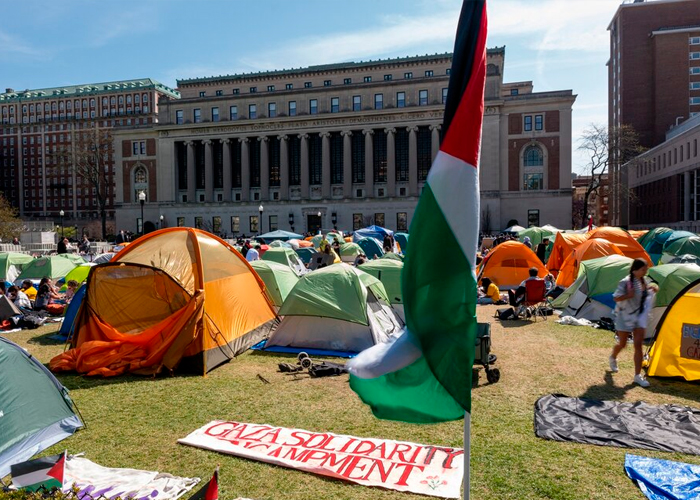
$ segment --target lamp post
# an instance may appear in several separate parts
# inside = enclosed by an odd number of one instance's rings
[[[289,223],[291,230],[291,232],[294,232],[294,215],[293,213],[289,213]]]
[[[320,210],[319,212],[318,210],[317,215],[319,219],[319,230],[318,234],[322,234],[322,214]]]
[[[61,232],[61,236],[63,239],[64,235],[64,226],[63,219],[65,214],[64,210],[60,210],[59,214],[60,216]]]
[[[139,196],[138,196],[140,204],[141,212],[141,230],[140,232],[143,236],[144,232],[144,206],[146,198],[146,195],[144,191],[140,191]]]
[[[163,228],[164,220],[164,216],[161,214],[159,218],[160,222],[159,225],[159,229],[161,229]]]
[[[262,220],[264,208],[262,204],[260,204],[258,208],[259,214],[259,235],[263,234],[263,224]]]

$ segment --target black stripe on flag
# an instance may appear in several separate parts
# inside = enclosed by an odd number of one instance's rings
[[[41,470],[49,470],[60,460],[63,454],[45,457],[13,465],[11,465],[11,476],[17,477],[35,472]]]

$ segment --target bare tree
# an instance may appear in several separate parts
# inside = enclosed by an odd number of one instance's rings
[[[97,202],[98,210],[100,214],[102,239],[107,239],[107,212],[106,208],[109,200],[109,168],[113,153],[113,138],[111,130],[97,127],[88,129],[80,129],[76,131],[72,140],[68,145],[57,148],[56,152],[52,155],[55,160],[55,168],[66,169],[84,180],[91,189]]]
[[[23,221],[17,216],[18,212],[9,202],[5,197],[0,194],[0,240],[5,241],[11,241],[15,237],[19,237],[24,227]]]
[[[639,136],[632,126],[626,125],[619,127],[609,128],[605,125],[592,123],[584,132],[580,140],[579,150],[587,154],[589,160],[585,167],[585,175],[591,177],[585,191],[581,211],[582,218],[587,217],[588,212],[589,200],[593,195],[597,194],[605,176],[609,171],[614,159],[615,163],[621,165],[646,151],[639,143]]]
[[[486,210],[482,210],[481,221],[481,233],[485,235],[491,235],[491,215],[490,208],[487,204]]]

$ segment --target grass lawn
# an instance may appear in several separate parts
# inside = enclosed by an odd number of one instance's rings
[[[67,448],[70,453],[85,452],[86,457],[104,466],[157,470],[183,476],[208,478],[217,464],[221,466],[220,497],[224,499],[242,496],[260,500],[357,499],[390,499],[425,498],[415,495],[359,486],[306,473],[176,444],[176,440],[216,418],[351,435],[393,439],[433,445],[462,446],[462,422],[420,426],[376,420],[349,388],[347,375],[317,380],[306,378],[297,380],[276,371],[278,362],[289,361],[289,357],[248,352],[204,377],[192,376],[162,377],[156,379],[126,376],[103,380],[62,374],[59,379],[70,391],[88,427],[45,453],[56,453]],[[473,391],[472,448],[472,499],[643,499],[622,468],[626,452],[700,464],[700,457],[547,441],[533,436],[533,403],[542,395],[553,393],[616,400],[700,406],[700,385],[654,378],[650,390],[632,386],[633,367],[630,348],[620,356],[620,373],[613,375],[606,371],[613,334],[589,328],[559,326],[551,318],[545,322],[509,322],[505,328],[497,321],[492,324],[493,352],[497,354],[502,380],[489,386],[482,372],[480,386]],[[64,347],[44,338],[58,327],[54,325],[6,335],[46,363]],[[491,321],[496,306],[479,306],[480,321]],[[265,385],[258,374],[271,382]]]

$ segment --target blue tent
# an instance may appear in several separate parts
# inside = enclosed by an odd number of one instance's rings
[[[666,239],[663,245],[662,253],[669,246],[674,242],[680,239],[690,237],[697,236],[697,234],[691,232],[679,230],[674,230]]]
[[[304,264],[308,264],[311,260],[312,256],[317,252],[314,248],[300,248],[295,250],[295,251]]]
[[[403,253],[406,253],[408,246],[409,234],[407,233],[400,233],[398,232],[394,234],[395,241],[399,244],[399,245]]]
[[[87,286],[83,284],[76,292],[73,298],[65,311],[63,321],[59,330],[56,334],[49,336],[50,339],[65,342],[74,335],[75,320],[86,291]]]
[[[267,243],[277,240],[287,241],[291,239],[301,239],[304,237],[302,235],[295,233],[281,230],[278,230],[263,234],[257,237],[257,239],[262,240]]]
[[[379,226],[373,225],[366,228],[355,231],[353,235],[353,242],[357,243],[363,238],[374,238],[382,242],[385,236],[395,234],[390,230]]]
[[[371,237],[370,237],[360,239],[357,243],[362,249],[366,256],[370,259],[379,258],[383,256],[384,252],[380,243],[376,239]]]

